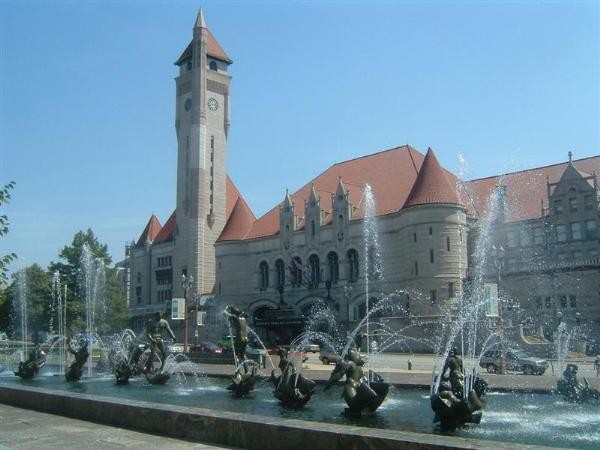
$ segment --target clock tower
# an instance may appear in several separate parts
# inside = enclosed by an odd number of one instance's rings
[[[230,78],[227,68],[232,62],[206,26],[204,15],[200,9],[193,30],[193,39],[175,63],[180,68],[176,80],[176,118],[175,125],[178,143],[177,162],[177,188],[175,250],[173,261],[173,290],[175,296],[182,296],[182,288],[179,280],[182,273],[195,278],[188,297],[195,293],[208,294],[213,292],[215,280],[215,265],[214,244],[223,229],[226,219],[226,186],[227,182],[226,163],[227,137],[229,125],[229,96]]]

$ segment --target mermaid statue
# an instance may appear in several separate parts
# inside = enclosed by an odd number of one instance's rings
[[[143,372],[148,382],[152,384],[164,384],[171,376],[163,370],[164,369],[168,353],[163,340],[163,334],[167,334],[173,340],[177,339],[168,322],[164,317],[164,313],[157,313],[154,321],[151,320],[146,331],[146,336],[148,340],[149,354]]]
[[[357,350],[353,348],[346,354],[344,359],[337,362],[324,389],[327,390],[345,375],[346,379],[342,395],[348,406],[344,411],[347,416],[352,417],[360,417],[364,413],[374,412],[382,404],[389,390],[389,384],[384,382],[383,378],[378,374],[369,370],[366,377],[363,370],[364,361]]]
[[[283,347],[279,347],[278,352],[280,359],[278,366],[281,371],[281,375],[276,377],[274,371],[271,372],[271,380],[276,387],[272,394],[283,404],[295,408],[301,408],[309,401],[314,391],[316,383],[312,380],[305,378],[295,367],[293,363],[288,357],[288,349]]]
[[[35,343],[34,347],[30,352],[27,359],[24,361],[19,362],[18,369],[13,373],[23,379],[31,379],[35,377],[39,372],[39,371],[44,365],[46,361],[46,353],[42,351],[40,343]]]
[[[78,345],[76,349],[73,348],[71,339],[67,340],[68,350],[74,357],[74,361],[70,364],[65,373],[65,377],[68,382],[72,382],[80,380],[83,374],[83,367],[86,363],[89,357],[88,344],[88,340],[81,336],[78,341]]]
[[[577,403],[584,403],[593,400],[598,400],[600,397],[600,391],[590,387],[587,379],[583,376],[583,383],[579,381],[577,376],[578,368],[577,364],[567,364],[566,368],[563,373],[562,378],[557,383],[557,392],[563,395],[563,398],[567,401]]]
[[[438,385],[435,378],[430,399],[432,408],[435,413],[434,423],[439,423],[442,431],[452,431],[468,423],[479,423],[484,405],[481,399],[487,388],[487,383],[476,375],[472,375],[472,388],[465,387],[465,380],[462,359],[458,355],[455,347],[449,353],[445,361],[443,369],[440,375],[441,379]]]
[[[236,368],[231,378],[233,383],[227,389],[231,391],[237,396],[244,396],[248,394],[253,390],[256,379],[256,365],[252,362],[247,360],[246,349],[248,342],[248,333],[247,314],[239,309],[229,305],[225,308],[224,313],[228,320],[229,324],[230,332],[233,336],[234,357],[234,361]]]

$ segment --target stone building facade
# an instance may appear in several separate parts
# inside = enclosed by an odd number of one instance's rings
[[[600,170],[600,156],[465,182],[441,166],[431,148],[424,154],[406,145],[335,164],[294,193],[286,193],[279,205],[257,219],[228,176],[226,164],[230,79],[227,70],[232,62],[207,28],[201,12],[194,27],[192,41],[176,63],[180,71],[176,81],[176,127],[178,143],[176,210],[163,226],[153,215],[138,240],[128,247],[123,273],[127,280],[134,329],[141,330],[146,315],[169,309],[172,299],[183,297],[181,274],[195,279],[187,294],[190,339],[218,341],[226,330],[221,311],[231,303],[249,312],[251,324],[267,344],[289,342],[305,325],[315,304],[328,305],[339,327],[351,330],[363,317],[367,308],[394,291],[400,307],[384,319],[398,327],[413,321],[437,320],[448,301],[461,295],[477,267],[483,270],[485,280],[497,286],[501,299],[500,312],[510,323],[526,323],[529,332],[550,338],[560,320],[587,327],[592,341],[600,328],[599,190],[596,175]],[[492,197],[500,199],[490,242],[496,251],[486,259],[485,267],[478,267],[476,243],[486,216],[487,204]],[[376,204],[373,214],[376,225],[378,246],[364,238],[366,225],[371,218],[367,202],[371,192]],[[177,320],[172,326],[181,337],[183,323]]]

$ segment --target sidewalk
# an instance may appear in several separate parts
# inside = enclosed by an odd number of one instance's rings
[[[37,449],[52,450],[77,449],[94,450],[138,448],[143,450],[154,449],[233,449],[234,447],[219,446],[190,442],[172,438],[101,425],[85,421],[0,404],[0,449],[39,450]]]

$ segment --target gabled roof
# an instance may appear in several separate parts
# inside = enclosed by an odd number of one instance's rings
[[[362,199],[365,185],[370,183],[377,203],[376,215],[380,215],[395,212],[402,208],[413,186],[424,159],[422,154],[409,145],[399,147],[335,164],[290,196],[294,202],[295,213],[300,219],[304,216],[305,202],[309,196],[313,185],[320,197],[322,210],[329,212],[332,208],[332,193],[336,192],[341,177],[348,192],[348,200],[355,208],[352,219],[363,218]],[[255,238],[273,235],[279,233],[279,204],[257,220],[256,220],[246,238]],[[453,183],[456,177],[444,170],[445,174]]]
[[[135,246],[141,246],[148,242],[153,242],[156,238],[161,229],[161,225],[156,216],[153,213],[146,226],[138,240]]]
[[[216,59],[221,60],[230,64],[233,62],[228,56],[224,50],[209,30],[207,28],[207,55]],[[177,65],[181,65],[183,62],[192,57],[192,41],[188,45],[184,51],[174,64]]]
[[[234,206],[227,222],[221,234],[218,239],[219,242],[223,241],[240,240],[244,239],[250,230],[255,220],[255,217],[245,200],[240,196],[239,196]]]
[[[457,190],[457,186],[456,181],[451,182],[446,172],[439,163],[432,149],[429,148],[415,182],[403,207],[406,208],[413,206],[427,204],[461,204]]]
[[[155,238],[154,243],[155,244],[172,241],[174,237],[174,233],[176,224],[176,211],[174,211],[169,218]]]
[[[506,186],[507,206],[506,220],[510,222],[540,218],[542,214],[541,207],[542,200],[546,208],[548,205],[547,182],[554,183],[558,182],[570,163],[563,163],[540,167],[522,171],[468,181],[464,183],[464,188],[472,203],[475,212],[480,215],[484,213],[489,196],[496,186]],[[573,165],[578,171],[591,174],[593,173],[600,174],[600,155],[573,161]]]

